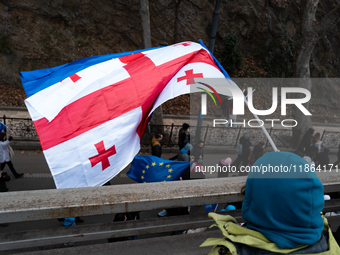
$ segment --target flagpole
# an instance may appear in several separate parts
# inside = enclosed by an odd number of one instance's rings
[[[209,47],[208,51],[210,52],[211,56],[213,56],[214,49],[216,38],[218,23],[218,22],[220,11],[219,12],[220,6],[220,0],[216,0],[215,8],[213,14],[213,19],[210,37],[209,43]],[[196,135],[196,141],[202,140],[201,139],[201,128],[203,123],[202,106],[202,102],[201,102],[199,110],[200,110],[199,113],[197,121],[196,130],[195,137]],[[204,91],[203,94],[206,94]],[[204,46],[205,48],[207,47],[205,46]]]
[[[260,125],[264,133],[272,147],[274,151],[278,151],[278,150],[272,139],[264,126],[260,121],[260,120],[257,115],[253,113],[253,115],[257,121]],[[244,101],[248,107],[248,103],[246,97],[244,97]]]

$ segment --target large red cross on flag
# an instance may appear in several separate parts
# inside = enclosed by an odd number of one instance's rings
[[[101,56],[95,59],[91,58],[77,61],[65,66],[57,67],[47,80],[45,70],[41,74],[42,79],[37,79],[37,71],[29,77],[33,79],[28,81],[28,74],[22,73],[23,84],[27,94],[31,94],[25,102],[33,120],[46,158],[56,184],[57,188],[70,188],[102,185],[115,176],[129,164],[140,149],[140,140],[143,134],[150,115],[157,106],[170,99],[180,95],[190,93],[190,86],[194,78],[223,78],[224,76],[207,50],[199,44],[191,42],[186,42],[171,46],[142,51],[134,54],[125,54],[112,58]],[[34,81],[39,87],[46,86],[38,91],[32,89]],[[99,58],[106,60],[98,62]]]
[[[186,85],[194,84],[195,83],[194,78],[203,78],[203,73],[199,73],[195,74],[193,73],[193,69],[192,69],[185,71],[185,73],[187,75],[177,78],[178,83],[179,82],[183,80],[186,80]]]
[[[95,146],[99,154],[90,158],[89,158],[92,167],[100,163],[102,164],[102,169],[103,171],[110,166],[110,164],[108,158],[116,154],[116,151],[115,146],[113,146],[107,150],[105,150],[104,143],[103,141],[99,142],[100,143],[95,144]]]

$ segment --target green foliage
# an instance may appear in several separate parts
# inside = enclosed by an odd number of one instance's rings
[[[0,36],[0,54],[2,54],[9,53],[10,51],[9,42],[9,38],[7,34],[4,34]]]
[[[242,69],[243,63],[243,55],[239,48],[238,47],[239,38],[238,37],[235,33],[229,33],[224,40],[223,44],[223,48],[221,54],[221,63],[222,65],[231,77],[235,75],[238,71]]]

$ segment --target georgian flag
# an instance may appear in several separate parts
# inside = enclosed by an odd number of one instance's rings
[[[213,57],[201,44],[190,42],[185,42],[165,47],[86,58],[64,65],[53,68],[21,73],[21,79],[26,93],[28,97],[25,102],[36,128],[44,154],[54,179],[57,188],[69,188],[95,186],[102,185],[114,177],[131,162],[140,149],[140,140],[143,134],[150,115],[157,106],[168,100],[183,94],[190,93],[190,85],[194,78],[222,78],[226,76],[215,63]]]

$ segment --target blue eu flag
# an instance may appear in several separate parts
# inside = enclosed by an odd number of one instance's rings
[[[7,126],[0,122],[0,134],[1,132],[1,131],[7,128]]]
[[[188,169],[190,162],[178,161],[166,160],[155,156],[147,155],[141,156],[135,156],[134,160],[132,161],[130,170],[128,171],[127,176],[139,183],[156,182],[164,182],[169,181],[178,180],[179,178],[186,169]]]

